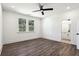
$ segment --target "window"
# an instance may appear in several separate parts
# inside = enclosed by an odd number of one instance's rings
[[[26,30],[26,19],[21,18],[20,17],[18,21],[19,25],[19,32],[25,32]]]
[[[34,31],[34,20],[29,20],[29,25],[28,23],[29,27],[29,31]]]
[[[17,31],[22,32],[34,32],[34,20],[27,20],[23,18],[19,18],[18,21],[18,26],[19,30]]]

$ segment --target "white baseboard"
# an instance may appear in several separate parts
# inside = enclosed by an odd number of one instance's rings
[[[54,38],[47,37],[43,37],[43,38],[55,41],[62,42],[61,40],[62,39],[58,40],[53,40]],[[71,42],[67,44],[70,44],[77,45],[75,44]],[[65,42],[63,42],[63,43],[67,43]]]
[[[3,43],[3,45],[14,43],[25,41],[30,40],[36,39],[41,37],[33,37],[35,38],[31,38],[26,40],[21,40],[13,42],[14,41],[11,42]]]

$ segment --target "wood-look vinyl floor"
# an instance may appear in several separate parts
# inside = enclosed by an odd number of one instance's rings
[[[14,43],[4,45],[3,47],[2,54],[0,55],[5,56],[72,56],[79,55],[79,51],[77,49],[76,51],[76,46],[74,45],[69,44],[65,43],[58,42],[50,40],[40,38],[38,39],[28,40],[26,41]]]

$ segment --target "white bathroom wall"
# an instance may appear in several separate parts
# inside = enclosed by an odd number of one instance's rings
[[[76,9],[65,13],[62,15],[62,19],[70,19],[71,21],[71,33],[70,37],[71,35],[71,40],[72,44],[78,45],[76,43],[77,39],[76,41],[76,29],[77,25],[76,27],[79,17],[79,9]]]
[[[2,38],[3,40],[2,35],[2,22],[3,24],[2,19],[2,8],[0,3],[0,53],[1,55],[2,47]]]
[[[71,21],[65,20],[67,21],[62,21],[62,39],[66,39],[70,40],[71,39],[70,34],[70,32],[67,32],[70,30],[71,26]]]
[[[70,28],[70,23],[67,21],[62,21],[62,32],[68,32],[68,31]]]
[[[40,38],[41,34],[41,29],[40,27],[41,25],[40,26],[41,22],[40,21],[42,20],[40,18],[32,17],[33,16],[24,15],[13,12],[4,10],[3,13],[3,18],[4,22],[3,20],[4,24],[4,34],[3,32],[4,37],[3,44],[5,44],[17,42],[27,40],[36,38]],[[33,32],[25,32],[21,33],[23,32],[18,32],[17,28],[18,30],[18,23],[17,25],[18,21],[18,18],[25,18],[27,20],[34,20],[35,22],[35,31]]]

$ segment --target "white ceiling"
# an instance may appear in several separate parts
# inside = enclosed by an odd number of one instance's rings
[[[54,15],[54,14],[66,12],[72,10],[79,8],[79,4],[77,3],[40,3],[44,5],[44,8],[53,8],[55,10],[51,11],[47,11],[43,12],[46,14],[44,15],[42,15],[41,12],[33,12],[31,11],[38,10],[39,10],[39,4],[37,3],[2,3],[2,7],[5,11],[6,10],[12,11],[24,14],[28,14],[32,16],[41,17],[45,17],[50,15]],[[69,5],[70,9],[68,11],[67,8]],[[12,9],[12,7],[13,7],[13,8]]]

